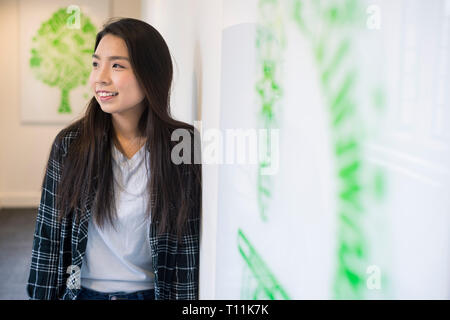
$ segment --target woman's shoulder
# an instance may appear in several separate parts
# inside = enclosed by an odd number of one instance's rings
[[[53,149],[59,152],[60,156],[64,156],[67,154],[70,144],[79,136],[81,127],[81,123],[82,119],[80,119],[70,124],[58,132],[54,140],[53,145]]]

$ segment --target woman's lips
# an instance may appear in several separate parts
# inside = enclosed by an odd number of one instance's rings
[[[98,95],[98,97],[99,97],[101,101],[108,101],[118,96],[118,94],[117,94],[113,96],[102,96]]]

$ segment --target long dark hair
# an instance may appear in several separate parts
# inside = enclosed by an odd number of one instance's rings
[[[171,150],[177,142],[171,141],[172,132],[176,129],[187,129],[193,139],[195,129],[192,125],[173,119],[170,113],[170,94],[173,72],[172,62],[168,46],[158,31],[150,25],[142,21],[130,18],[121,18],[108,21],[96,37],[95,50],[103,36],[110,34],[120,37],[125,41],[134,73],[145,94],[144,103],[144,110],[138,124],[139,135],[146,137],[145,149],[150,153],[150,176],[147,187],[149,198],[147,212],[152,217],[151,222],[157,224],[158,235],[165,232],[176,233],[180,240],[190,218],[200,218],[201,202],[201,164],[195,164],[193,154],[191,164],[174,164],[171,160]],[[115,136],[111,121],[111,114],[103,112],[94,96],[92,97],[82,118],[75,121],[61,131],[56,139],[61,139],[70,131],[79,131],[78,137],[71,143],[69,152],[65,158],[57,193],[57,207],[60,211],[60,222],[65,217],[74,217],[78,219],[83,215],[86,202],[89,197],[95,196],[93,215],[97,224],[102,228],[106,222],[114,224],[116,212],[111,154],[111,144]]]

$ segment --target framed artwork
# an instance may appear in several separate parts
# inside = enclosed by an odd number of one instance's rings
[[[74,1],[48,0],[44,1],[20,0],[19,5],[19,21],[20,101],[21,119],[22,123],[47,123],[63,124],[68,123],[85,111],[88,102],[92,96],[88,83],[96,34],[110,15],[111,9],[110,0],[89,1],[85,0]]]

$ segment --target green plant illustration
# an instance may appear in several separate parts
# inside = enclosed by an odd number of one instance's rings
[[[246,270],[250,271],[244,280],[244,285],[242,286],[241,299],[266,300],[286,300],[290,299],[288,295],[254,247],[244,234],[242,230],[238,229],[238,248],[240,253],[246,264]]]
[[[33,46],[31,50],[30,67],[36,79],[41,81],[51,87],[57,87],[61,92],[61,98],[58,113],[63,114],[72,113],[69,100],[69,94],[71,90],[81,85],[86,85],[91,68],[90,64],[92,56],[97,31],[95,27],[87,16],[80,12],[79,16],[80,20],[79,28],[72,28],[70,23],[73,19],[72,15],[66,12],[66,8],[61,8],[54,13],[47,21],[43,22],[36,34],[32,39]]]
[[[260,0],[258,3],[258,20],[256,40],[258,75],[258,80],[255,87],[259,100],[260,105],[259,116],[259,123],[262,128],[269,131],[272,128],[278,128],[278,119],[280,118],[281,108],[279,101],[282,96],[282,86],[281,82],[282,72],[282,66],[281,62],[283,51],[285,47],[285,39],[283,22],[281,8],[277,0]],[[273,176],[262,174],[264,169],[270,167],[272,158],[270,145],[271,141],[270,134],[267,134],[265,140],[260,143],[260,156],[258,170],[258,183],[257,190],[260,218],[264,221],[268,221],[267,211],[272,196]]]
[[[274,183],[274,176],[265,174],[264,170],[272,166],[271,142],[271,129],[278,129],[282,110],[280,103],[283,94],[281,80],[283,74],[281,61],[286,44],[281,6],[277,0],[258,0],[258,22],[256,32],[256,52],[257,80],[255,86],[258,99],[258,125],[269,132],[260,142],[257,182],[257,196],[259,216],[263,222],[268,222],[268,209],[272,196],[272,191]],[[238,233],[238,249],[244,261],[244,276],[241,288],[241,299],[290,299],[286,292],[253,246],[239,228]]]
[[[358,100],[358,81],[362,77],[353,44],[355,37],[360,36],[358,32],[364,24],[365,12],[357,0],[311,1],[292,0],[292,16],[299,29],[310,42],[319,72],[321,89],[328,107],[330,118],[330,129],[336,169],[337,185],[337,259],[332,292],[335,299],[363,299],[367,296],[366,271],[370,259],[369,244],[365,231],[366,211],[364,205],[369,193],[378,201],[383,200],[386,184],[384,171],[380,169],[376,170],[371,178],[372,188],[367,183],[367,164],[363,155],[363,148],[365,136],[362,129],[363,120],[358,112],[358,108],[363,102]],[[382,111],[384,104],[384,90],[378,86],[366,95],[372,97],[372,107]]]

